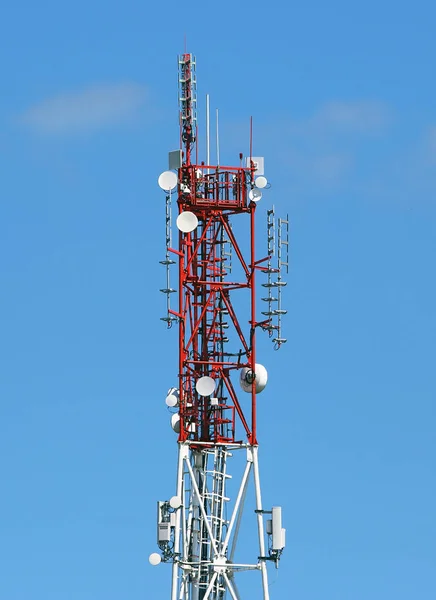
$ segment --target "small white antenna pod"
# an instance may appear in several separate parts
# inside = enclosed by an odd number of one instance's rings
[[[263,176],[260,176],[255,179],[255,186],[260,189],[264,188],[267,186],[268,182],[267,178]]]
[[[188,233],[194,231],[198,225],[198,219],[195,214],[190,211],[184,211],[179,214],[176,220],[176,225],[179,230],[184,233]]]
[[[199,395],[204,396],[210,396],[214,392],[215,388],[215,380],[208,376],[203,376],[197,380],[196,385],[196,389]]]
[[[266,386],[268,378],[267,369],[262,365],[256,363],[255,368],[255,377],[253,376],[253,372],[249,367],[245,367],[241,370],[240,377],[240,384],[242,389],[247,393],[251,393],[252,389],[252,383],[255,378],[255,389],[256,393],[261,393]]]
[[[156,553],[152,553],[149,557],[149,561],[151,565],[156,566],[161,563],[161,561],[162,559],[160,554]]]
[[[165,171],[158,177],[158,184],[161,189],[165,191],[170,191],[177,186],[177,176],[174,172],[170,171]]]
[[[255,188],[254,188],[250,190],[248,195],[250,200],[256,202],[260,201],[262,197],[262,193],[259,189]]]
[[[180,433],[180,417],[178,413],[176,413],[172,415],[171,420],[171,426],[175,433]]]

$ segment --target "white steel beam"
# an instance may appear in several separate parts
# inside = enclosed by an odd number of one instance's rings
[[[265,558],[264,522],[263,524],[262,504],[260,482],[258,459],[258,447],[253,447],[254,482],[255,486],[256,504],[257,516],[260,556]],[[264,600],[269,600],[268,577],[265,559],[260,562],[261,568]]]

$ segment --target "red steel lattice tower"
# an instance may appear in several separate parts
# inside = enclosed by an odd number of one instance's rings
[[[167,296],[167,314],[163,319],[170,327],[177,324],[179,344],[178,387],[169,389],[166,402],[172,414],[171,423],[178,436],[179,451],[176,493],[170,500],[158,502],[158,543],[162,554],[153,553],[150,558],[152,565],[162,561],[173,563],[171,600],[223,600],[228,592],[233,599],[240,599],[235,576],[239,570],[261,571],[262,581],[262,599],[269,599],[267,561],[274,561],[277,567],[284,545],[280,506],[266,512],[262,505],[259,474],[256,411],[257,395],[266,387],[267,370],[256,362],[256,336],[259,329],[267,330],[278,348],[286,341],[281,335],[281,291],[285,284],[281,278],[281,267],[287,265],[288,219],[275,221],[273,208],[267,212],[268,256],[256,258],[255,221],[257,203],[267,182],[263,174],[263,159],[251,157],[239,156],[239,166],[209,165],[209,103],[207,98],[207,162],[198,163],[195,60],[191,53],[179,56],[180,149],[169,153],[169,170],[159,176],[159,185],[166,193],[166,255],[167,287],[162,290]],[[259,548],[251,562],[236,562],[235,556],[244,503],[251,475],[253,473]],[[227,495],[230,457],[238,451],[245,453],[243,472],[233,503]],[[256,309],[256,281],[258,273],[266,277],[266,309],[259,320]],[[172,226],[171,203],[173,194],[177,194],[177,215],[178,248],[172,247]],[[178,264],[178,290],[170,286],[170,269]],[[238,237],[233,226],[237,219],[245,221],[244,234]],[[177,306],[171,307],[171,298],[177,293]]]

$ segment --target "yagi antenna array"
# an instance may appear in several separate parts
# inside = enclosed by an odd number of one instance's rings
[[[288,312],[282,308],[282,290],[287,284],[282,278],[282,268],[284,267],[287,274],[289,266],[289,220],[288,216],[284,219],[279,218],[276,223],[274,208],[267,210],[267,228],[268,262],[266,271],[267,277],[267,282],[262,284],[268,291],[268,296],[261,299],[268,304],[267,310],[261,313],[268,318],[264,328],[269,332],[270,337],[274,336],[272,341],[277,349],[288,340],[282,336],[282,317]]]
[[[178,318],[171,314],[170,300],[171,294],[176,293],[177,290],[171,287],[170,282],[170,266],[176,263],[171,257],[170,250],[172,244],[171,227],[172,214],[171,207],[171,193],[173,188],[176,187],[178,181],[177,176],[173,171],[165,171],[158,177],[158,184],[160,188],[167,192],[166,197],[166,213],[165,220],[166,242],[166,251],[165,260],[159,262],[166,267],[166,287],[159,290],[166,295],[167,311],[167,316],[160,319],[167,322],[167,326],[171,327],[172,323]]]

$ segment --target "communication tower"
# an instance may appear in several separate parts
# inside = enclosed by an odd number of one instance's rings
[[[233,600],[242,600],[237,587],[237,571],[261,572],[262,600],[269,600],[267,563],[278,564],[286,541],[279,505],[267,510],[263,507],[259,471],[256,402],[267,383],[267,372],[256,355],[256,337],[259,330],[267,331],[277,349],[287,341],[282,335],[282,318],[286,311],[282,306],[283,272],[288,270],[288,219],[276,219],[273,207],[266,212],[267,255],[258,259],[256,255],[255,228],[257,206],[264,190],[270,187],[264,173],[263,157],[253,157],[250,132],[250,155],[244,158],[240,153],[238,166],[219,165],[219,146],[217,125],[217,164],[210,165],[209,119],[209,97],[206,102],[206,161],[198,162],[195,57],[186,53],[178,57],[180,130],[180,148],[169,153],[169,168],[159,176],[158,183],[166,197],[166,256],[162,263],[166,270],[166,287],[161,290],[166,297],[167,312],[162,319],[170,327],[177,327],[179,347],[177,385],[167,392],[166,403],[171,415],[171,426],[178,436],[178,462],[175,494],[168,500],[158,502],[157,539],[160,552],[149,555],[151,564],[166,562],[172,565],[171,600],[224,600],[228,593]],[[257,523],[258,548],[247,551],[247,559],[239,563],[235,556],[246,494],[254,489],[253,525]],[[228,493],[235,455],[243,456],[240,482],[233,482],[235,497],[230,500]],[[177,199],[177,247],[172,242],[172,197]],[[259,320],[256,302],[258,275],[265,290]],[[171,286],[170,275],[177,271],[175,288]],[[240,234],[236,234],[238,221],[244,225]]]

